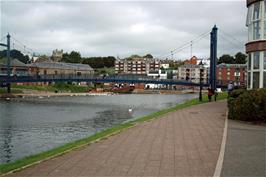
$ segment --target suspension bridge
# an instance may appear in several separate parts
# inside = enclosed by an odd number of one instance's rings
[[[11,37],[8,33],[7,37],[6,35],[7,41],[6,43],[0,43],[0,46],[6,47],[7,51],[6,56],[7,60],[6,67],[7,73],[0,76],[0,85],[8,88],[7,90],[9,94],[11,90],[11,83],[16,83],[47,82],[51,83],[62,82],[85,82],[104,83],[108,83],[112,82],[117,83],[129,83],[133,84],[135,83],[154,84],[173,85],[196,86],[200,87],[200,91],[203,86],[211,86],[212,89],[214,89],[218,86],[219,87],[224,87],[217,84],[216,76],[217,42],[217,33],[218,29],[215,24],[210,33],[205,33],[200,35],[196,38],[182,46],[171,51],[170,56],[181,51],[185,48],[189,46],[191,47],[191,55],[192,53],[192,44],[197,42],[208,35],[210,35],[210,66],[209,79],[207,83],[203,83],[201,77],[199,83],[196,83],[184,80],[164,79],[155,79],[150,77],[138,76],[111,76],[103,77],[87,75],[44,75],[22,76],[16,76],[11,74],[11,70],[10,61],[11,60],[10,53],[10,48],[11,44],[10,41]],[[169,57],[169,53],[168,55],[163,57]],[[25,51],[25,45],[24,48]]]

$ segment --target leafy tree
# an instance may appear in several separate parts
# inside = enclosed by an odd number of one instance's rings
[[[230,64],[234,64],[235,62],[235,61],[234,57],[228,54],[225,54],[223,55],[219,58],[217,63],[219,64],[223,63]]]
[[[63,62],[70,63],[71,61],[68,53],[63,53],[63,55],[61,61]]]
[[[80,63],[82,61],[80,53],[75,51],[72,51],[69,55],[69,56],[71,63]]]
[[[150,54],[146,54],[146,55],[142,57],[144,58],[152,58],[154,57]]]
[[[28,55],[25,55],[20,52],[20,51],[13,49],[15,50],[11,50],[10,53],[10,57],[17,59],[22,62],[26,64],[27,63],[29,63],[30,59]],[[2,50],[4,51],[0,51],[0,58],[6,57],[7,53],[7,50]]]
[[[70,54],[66,53],[64,53],[61,61],[68,63],[81,63],[82,61],[82,59],[80,53],[75,51],[72,51]]]
[[[103,57],[104,65],[104,66],[109,68],[110,67],[114,67],[115,62],[116,58],[112,56],[107,56],[109,57]]]
[[[109,57],[97,57],[83,58],[83,59],[82,63],[84,64],[88,64],[93,68],[101,68],[108,67],[106,68],[114,67],[115,59],[116,61],[115,57],[111,56],[107,56]]]
[[[238,64],[246,64],[247,60],[246,61],[247,56],[244,54],[240,52],[238,52],[235,56],[235,63]]]

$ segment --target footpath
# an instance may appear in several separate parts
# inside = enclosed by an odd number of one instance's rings
[[[232,120],[228,120],[227,139],[225,148],[225,152],[222,171],[221,172],[221,177],[237,176],[242,177],[266,177],[266,126],[260,126]]]
[[[65,154],[29,167],[14,173],[6,176],[21,177],[54,176],[58,177],[69,176],[73,177],[90,176],[188,176],[197,176],[212,177],[215,175],[225,177],[239,176],[244,177],[266,176],[266,126],[258,126],[237,121],[231,120],[226,120],[226,101],[218,101],[199,105],[169,113],[157,119],[147,122],[141,123],[132,128],[125,130],[120,133],[102,140],[96,143],[91,144]]]
[[[213,176],[220,151],[225,123],[226,115],[226,101],[221,101],[198,105],[169,113],[157,119],[147,122],[141,123],[132,128],[125,130],[120,133],[100,141],[70,152],[58,157],[45,161],[9,175],[8,176],[75,176]]]

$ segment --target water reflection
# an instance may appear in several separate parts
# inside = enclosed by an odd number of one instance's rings
[[[76,97],[53,97],[40,99],[34,98],[17,99],[10,102],[0,101],[0,163],[6,163],[30,155],[45,151],[72,141],[84,138],[97,132],[129,120],[146,115],[164,108],[175,105],[177,103],[196,96],[197,95],[116,95],[114,96],[98,96]],[[129,108],[133,108],[132,112],[127,111]]]

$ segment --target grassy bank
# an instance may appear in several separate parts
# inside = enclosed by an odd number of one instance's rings
[[[30,85],[12,85],[12,90],[23,89],[27,89],[40,91],[57,92],[67,92],[80,93],[85,92],[91,89],[90,87],[86,86],[81,86],[69,84],[61,83],[57,83],[53,85],[44,86]]]
[[[198,101],[198,98],[190,100],[184,103],[176,105],[175,107],[170,108],[159,111],[135,120],[110,128],[94,135],[87,138],[75,141],[64,145],[45,152],[35,155],[29,156],[11,163],[5,164],[0,165],[0,175],[8,172],[28,165],[51,157],[63,154],[69,151],[79,147],[90,143],[100,139],[106,138],[106,137],[119,132],[127,128],[134,126],[135,124],[154,119],[171,112],[184,108],[199,104],[208,102],[207,96],[205,94],[203,97],[203,101],[201,102]],[[227,97],[227,93],[223,93],[218,96],[218,100],[226,99]]]

